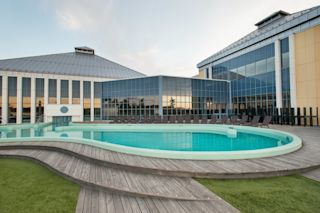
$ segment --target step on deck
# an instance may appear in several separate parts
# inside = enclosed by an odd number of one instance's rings
[[[80,184],[91,188],[135,196],[144,197],[166,198],[182,200],[219,200],[220,198],[216,196],[204,187],[192,179],[191,178],[171,177],[139,173],[112,168],[95,164],[60,152],[49,150],[15,149],[11,149],[9,150],[0,150],[0,156],[28,157],[39,161],[64,176]]]
[[[76,209],[76,213],[119,213],[117,212],[126,213],[194,213],[207,213],[211,212],[220,213],[238,213],[240,212],[222,199],[214,201],[184,201],[163,199],[153,198],[148,198],[134,197],[125,195],[121,195],[108,192],[94,190],[86,188],[81,188],[77,205]]]

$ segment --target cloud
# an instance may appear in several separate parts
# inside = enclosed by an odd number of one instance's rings
[[[60,26],[67,30],[72,31],[92,32],[96,32],[101,29],[102,23],[107,24],[111,21],[112,17],[113,0],[52,0],[43,0],[43,2],[48,8],[52,8],[56,19]]]
[[[97,54],[141,72],[150,75],[160,74],[182,76],[191,76],[197,73],[196,64],[255,29],[254,23],[275,11],[281,9],[292,11],[303,9],[307,7],[305,2],[316,2],[316,0],[301,0],[296,4],[291,4],[291,0],[284,0],[280,3],[276,0],[271,0],[261,8],[261,2],[255,0],[233,1],[205,0],[201,1],[187,0],[84,0],[39,0],[45,3],[46,10],[52,12],[55,20],[62,29],[62,33],[68,37],[82,43],[77,45],[85,45],[96,49]],[[248,12],[248,5],[251,6]]]

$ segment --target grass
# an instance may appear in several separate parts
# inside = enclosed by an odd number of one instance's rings
[[[0,159],[0,213],[28,213],[26,212],[34,213],[38,212],[45,213],[57,212],[62,213],[71,212],[75,212],[75,209],[80,188],[79,186],[55,174],[46,168],[34,162],[25,160],[5,159]]]
[[[315,181],[302,176],[294,175],[296,176],[277,177],[273,178],[259,179],[229,180],[196,179],[202,184],[241,211],[250,213],[257,212],[262,213],[279,212],[283,213],[288,212],[288,213],[299,212],[319,212],[320,206],[320,182]]]

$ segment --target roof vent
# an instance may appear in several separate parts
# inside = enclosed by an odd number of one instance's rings
[[[278,11],[274,13],[273,13],[267,17],[263,19],[254,25],[257,26],[259,28],[263,27],[270,24],[279,19],[288,15],[290,15],[290,13],[280,10],[281,11]]]
[[[75,47],[75,52],[78,53],[93,55],[95,54],[94,51],[94,49],[84,46],[82,47]]]

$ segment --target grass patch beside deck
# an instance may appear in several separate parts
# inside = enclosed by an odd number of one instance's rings
[[[320,182],[309,179],[302,176],[294,175],[295,176],[277,177],[273,178],[257,179],[229,180],[199,179],[196,180],[241,211],[251,213],[256,212],[262,213],[279,212],[283,213],[288,212],[288,213],[299,212],[319,212],[320,206]]]
[[[40,213],[58,212],[60,213],[75,212],[76,205],[80,188],[79,186],[55,174],[48,169],[34,162],[26,160],[6,159],[0,159],[0,212],[3,213],[42,212]]]

